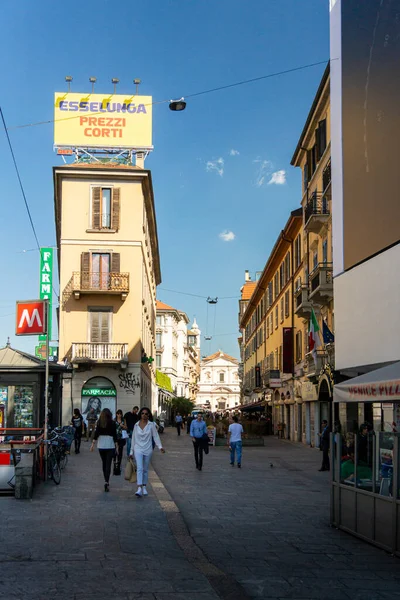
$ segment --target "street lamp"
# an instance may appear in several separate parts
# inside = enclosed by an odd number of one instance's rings
[[[65,76],[65,81],[67,82],[68,86],[68,92],[70,92],[70,85],[73,79],[73,77],[71,76]]]
[[[181,99],[177,100],[171,100],[169,104],[169,106],[170,110],[175,111],[181,111],[185,110],[186,106],[186,101],[185,103],[183,96]]]
[[[111,81],[114,86],[114,95],[116,92],[116,86],[119,82],[119,79],[115,78],[111,78],[113,79]]]
[[[97,78],[95,77],[89,77],[89,81],[92,85],[92,93],[94,93],[94,86],[97,80]]]
[[[141,84],[141,80],[137,78],[136,77],[133,81],[134,85],[136,86],[136,90],[135,94],[138,95],[139,93],[139,85]]]

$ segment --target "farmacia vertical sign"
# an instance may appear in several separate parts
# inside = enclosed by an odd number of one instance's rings
[[[48,337],[50,341],[52,338],[52,297],[53,275],[53,248],[40,248],[40,300],[48,299],[49,303]],[[46,335],[39,335],[39,342],[46,341]]]

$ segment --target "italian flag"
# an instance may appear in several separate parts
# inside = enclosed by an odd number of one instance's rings
[[[316,362],[316,354],[317,346],[321,346],[320,332],[320,328],[315,314],[313,308],[310,319],[309,330],[309,350],[312,354],[315,362]]]

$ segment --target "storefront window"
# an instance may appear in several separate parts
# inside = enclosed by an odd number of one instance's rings
[[[379,441],[377,451],[377,492],[381,495],[391,497],[393,494],[393,466],[394,444],[397,434],[386,432],[379,432]]]
[[[8,392],[8,388],[6,387],[2,387],[4,388],[0,388],[0,428],[6,427],[7,423],[7,408]]]
[[[34,399],[33,386],[15,386],[14,395],[14,426],[24,428],[33,427],[34,414],[33,416]]]

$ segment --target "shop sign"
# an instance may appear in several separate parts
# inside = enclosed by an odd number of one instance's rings
[[[38,358],[45,360],[46,358],[46,343],[42,343],[36,346],[35,347],[35,356]],[[50,346],[49,349],[49,361],[52,362],[57,362],[58,358],[58,347],[54,346]]]
[[[66,93],[56,93],[54,107],[54,142],[55,146],[118,148],[135,148],[139,149],[152,148],[152,96],[135,96],[117,95]]]
[[[303,401],[307,401],[309,402],[313,401],[317,401],[318,397],[317,390],[317,386],[310,382],[302,382],[301,390],[301,394],[303,399]]]
[[[280,371],[278,370],[270,370],[270,373],[268,385],[269,388],[278,388],[282,386],[282,380],[280,376]]]
[[[400,380],[396,380],[394,381],[390,381],[380,384],[381,383],[376,383],[360,385],[352,385],[348,386],[348,391],[351,398],[358,398],[361,400],[379,401],[379,399],[388,398],[400,398]]]
[[[40,284],[39,297],[43,300],[47,299],[49,303],[48,332],[49,339],[51,339],[52,329],[52,297],[53,275],[53,248],[40,248]],[[39,342],[43,342],[47,340],[45,335],[39,335]]]
[[[209,439],[208,443],[215,446],[216,438],[216,428],[212,426],[208,426],[210,427],[207,427],[207,434]]]
[[[112,388],[87,388],[89,389],[84,388],[83,390],[82,388],[82,396],[105,396],[109,397],[112,396],[116,396],[116,390]]]
[[[16,335],[31,335],[46,334],[46,315],[45,302],[42,300],[32,300],[28,301],[17,301],[16,306]]]

